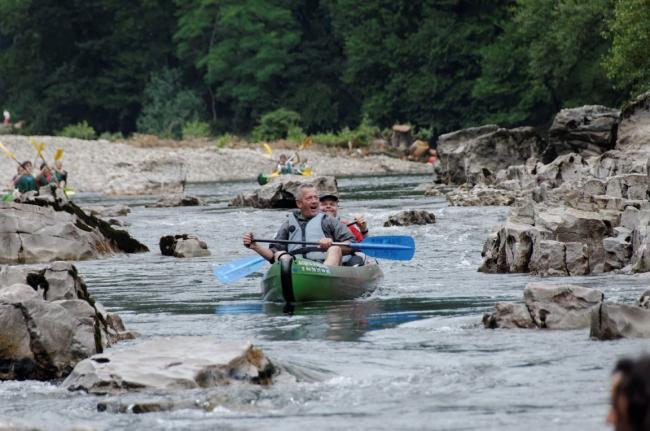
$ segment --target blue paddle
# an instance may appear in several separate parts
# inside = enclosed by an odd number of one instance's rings
[[[395,235],[393,236],[372,236],[365,238],[361,243],[342,243],[336,242],[331,245],[346,246],[363,251],[367,255],[373,257],[394,260],[411,260],[415,251],[415,244],[412,237],[403,235]],[[313,245],[318,246],[319,242],[309,242],[269,239],[257,239],[256,237],[255,242],[260,242],[282,244],[290,244]]]
[[[333,243],[333,245],[346,246],[361,250],[367,255],[373,257],[394,260],[411,260],[415,251],[415,244],[413,238],[409,236],[399,236],[375,236],[367,237],[362,243]],[[252,256],[238,259],[226,264],[213,269],[213,273],[223,284],[229,284],[237,281],[242,278],[259,270],[266,260],[260,256]],[[308,242],[268,239],[255,239],[255,242],[286,244],[319,245],[317,242]]]
[[[222,284],[229,284],[237,281],[242,278],[259,270],[266,260],[260,256],[253,256],[251,257],[246,257],[232,261],[232,262],[213,268],[213,274]]]

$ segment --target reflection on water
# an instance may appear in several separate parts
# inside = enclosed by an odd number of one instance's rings
[[[481,316],[499,301],[521,301],[524,285],[541,280],[528,274],[492,275],[477,273],[483,242],[492,229],[507,218],[508,208],[449,208],[443,198],[425,198],[413,188],[429,179],[420,175],[339,179],[342,214],[365,213],[373,235],[413,235],[417,249],[413,261],[380,261],[385,279],[370,297],[352,301],[297,304],[292,317],[283,313],[283,304],[263,303],[260,292],[262,271],[229,286],[220,285],[212,275],[211,267],[252,254],[241,245],[241,233],[250,230],[261,236],[273,235],[285,217],[285,211],[227,207],[230,198],[255,186],[251,183],[190,184],[187,192],[208,201],[208,206],[179,208],[144,208],[154,197],[143,196],[113,198],[80,194],[75,198],[80,205],[128,204],[134,211],[123,219],[130,224],[129,231],[153,252],[76,264],[93,295],[110,310],[120,313],[127,327],[148,337],[176,335],[207,335],[226,340],[249,340],[262,348],[273,361],[297,376],[298,381],[279,381],[275,386],[263,388],[229,387],[191,395],[218,401],[207,412],[190,409],[140,415],[97,412],[97,403],[105,400],[115,409],[143,398],[140,394],[105,399],[61,390],[56,384],[31,382],[0,382],[0,418],[46,429],[65,429],[80,425],[96,429],[321,429],[566,429],[606,429],[603,419],[607,406],[609,372],[618,356],[636,353],[647,347],[645,340],[589,341],[587,331],[487,331],[480,326]],[[602,289],[611,300],[632,301],[650,282],[648,275],[607,275],[573,278],[569,282]],[[178,233],[195,234],[207,242],[213,256],[189,259],[166,258],[157,251],[160,236]],[[436,225],[383,228],[383,221],[400,209],[424,209],[436,213]],[[541,281],[564,284],[568,279],[548,278]],[[145,394],[145,402],[156,397]]]

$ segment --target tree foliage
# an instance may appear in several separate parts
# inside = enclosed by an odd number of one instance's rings
[[[299,124],[292,126],[310,133],[355,130],[364,118],[382,128],[406,121],[435,135],[454,129],[494,122],[503,125],[546,125],[559,109],[584,104],[620,105],[624,98],[650,87],[648,48],[650,40],[650,0],[339,0],[60,0],[0,0],[0,103],[17,120],[25,120],[30,131],[48,133],[86,120],[98,133],[166,130],[160,112],[173,112],[172,106],[192,106],[170,116],[209,121],[212,131],[250,132],[265,114],[282,108],[299,114]],[[154,97],[150,78],[153,73],[160,77],[169,69],[175,74],[165,100]]]
[[[609,21],[609,29],[612,41],[610,51],[604,62],[608,75],[614,82],[615,86],[632,96],[638,93],[650,90],[650,0],[628,0],[616,2],[615,17]]]

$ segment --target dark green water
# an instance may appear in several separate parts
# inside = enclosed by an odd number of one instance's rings
[[[481,315],[502,300],[520,301],[525,284],[540,279],[526,275],[488,275],[475,272],[481,261],[480,250],[489,232],[507,216],[508,208],[450,208],[442,198],[426,198],[412,189],[428,177],[388,176],[341,179],[343,213],[366,213],[373,235],[406,234],[414,236],[418,250],[412,262],[381,261],[385,277],[375,294],[360,300],[299,306],[291,317],[282,314],[281,306],[260,301],[260,273],[231,286],[221,286],[211,275],[211,266],[251,254],[241,244],[241,234],[249,229],[263,236],[272,235],[285,216],[282,211],[227,208],[227,199],[254,186],[250,183],[191,184],[188,193],[203,197],[210,205],[196,208],[146,209],[142,204],[156,199],[145,197],[112,199],[91,195],[76,197],[81,204],[127,203],[134,211],[126,218],[131,233],[150,247],[153,252],[76,264],[94,296],[110,310],[121,314],[128,328],[140,332],[144,338],[169,335],[210,335],[218,339],[248,340],[261,347],[271,359],[301,378],[298,383],[282,381],[269,388],[228,388],[191,394],[197,398],[217,396],[224,401],[213,411],[189,409],[167,413],[125,414],[96,411],[98,402],[127,403],[136,400],[164,398],[168,395],[97,397],[63,391],[54,383],[24,382],[0,382],[0,419],[47,429],[65,429],[81,424],[97,429],[283,429],[414,429],[605,430],[609,374],[617,358],[645,350],[647,340],[589,341],[587,330],[563,331],[484,330],[480,324]],[[648,284],[647,276],[607,275],[569,279],[545,279],[552,283],[570,282],[603,289],[610,300],[632,301]],[[207,241],[213,256],[186,260],[160,256],[157,243],[161,235],[192,232]],[[433,225],[383,229],[383,220],[400,209],[433,210],[439,222]]]

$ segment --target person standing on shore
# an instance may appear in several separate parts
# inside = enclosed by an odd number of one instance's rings
[[[3,125],[8,126],[11,124],[11,118],[10,114],[8,110],[4,110],[3,113]]]

